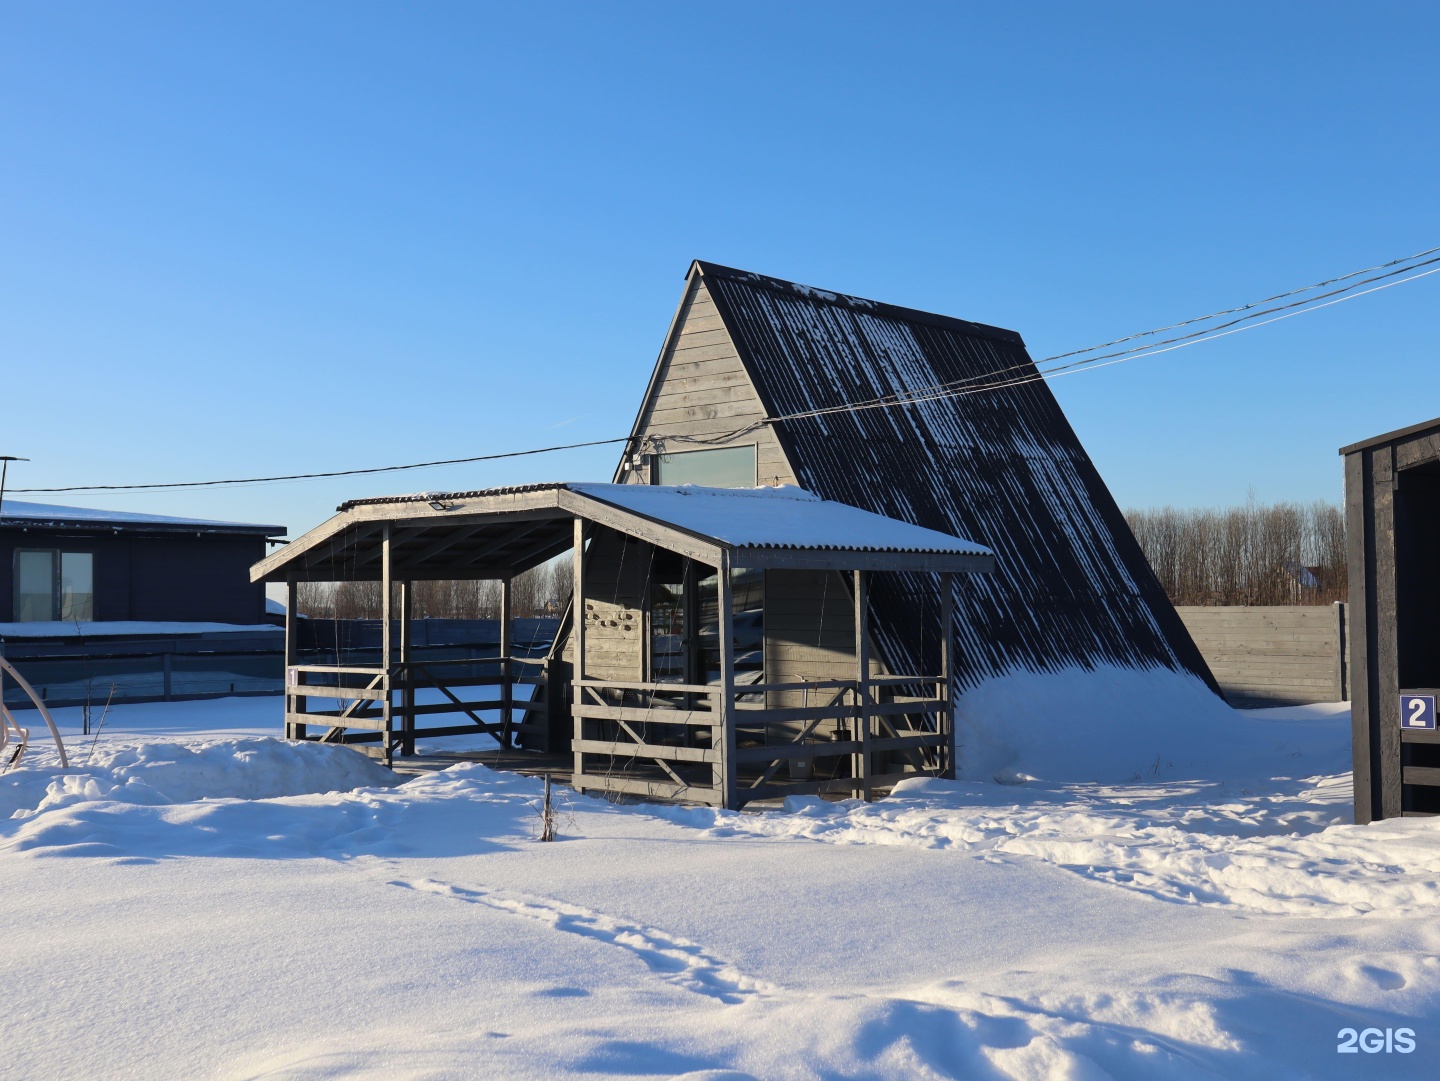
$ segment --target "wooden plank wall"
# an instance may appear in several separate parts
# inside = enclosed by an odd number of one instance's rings
[[[767,570],[764,589],[765,603],[765,681],[769,683],[855,679],[854,597],[843,577],[837,572]],[[767,697],[768,708],[799,707],[806,704],[804,691],[771,692]],[[872,652],[870,668],[873,675],[885,674],[880,661]],[[820,704],[812,693],[809,705]]]
[[[710,437],[728,433],[765,418],[765,410],[703,281],[696,279],[686,300],[675,337],[660,360],[660,375],[653,398],[641,420],[639,432],[646,435]],[[756,444],[759,480],[763,484],[795,484],[794,473],[771,429],[763,428],[728,445]],[[672,442],[665,448],[671,452],[705,449],[691,444]],[[639,470],[627,474],[630,482],[649,482]]]
[[[645,629],[644,608],[652,554],[649,544],[627,538],[611,530],[598,527],[587,554],[584,606],[587,678],[642,682],[645,678]],[[566,649],[565,659],[573,661],[572,638]]]
[[[1176,609],[1231,705],[1252,707],[1345,700],[1345,635],[1337,609],[1345,606],[1315,606],[1200,607],[1178,605]]]

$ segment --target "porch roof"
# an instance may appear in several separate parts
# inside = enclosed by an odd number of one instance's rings
[[[593,521],[714,566],[728,553],[731,566],[808,569],[989,572],[993,568],[994,554],[974,542],[817,497],[798,488],[727,489],[569,482],[463,492],[429,493],[351,501],[341,506],[337,515],[252,567],[251,581],[380,579],[384,528],[390,526],[392,579],[507,578],[556,556],[572,545],[574,519]]]

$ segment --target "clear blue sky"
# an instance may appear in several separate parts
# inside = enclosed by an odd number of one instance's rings
[[[11,485],[144,482],[357,467],[625,435],[693,257],[1020,330],[1037,358],[1248,300],[1439,244],[1440,4],[930,4],[8,3],[0,10],[0,451],[35,459],[11,472]],[[1214,505],[1245,500],[1340,498],[1338,445],[1440,414],[1440,275],[1219,342],[1052,384],[1121,505]],[[613,447],[483,466],[186,494],[53,497],[53,501],[312,526],[349,496],[611,474]]]

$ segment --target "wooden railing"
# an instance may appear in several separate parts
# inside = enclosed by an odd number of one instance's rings
[[[286,671],[286,738],[350,744],[380,744],[375,755],[388,763],[394,753],[413,754],[415,739],[485,733],[507,748],[517,734],[542,725],[529,717],[546,709],[546,703],[514,698],[513,688],[518,685],[544,685],[548,676],[545,658],[512,657],[502,658],[429,660],[401,662],[387,668],[311,664],[290,666]],[[459,713],[468,719],[465,723],[419,727],[418,718]],[[499,688],[499,695],[476,698],[456,693],[475,688]],[[417,691],[436,690],[442,701],[418,702]],[[498,722],[481,714],[499,710]],[[317,709],[310,705],[316,698],[328,705]],[[323,733],[311,736],[309,728],[324,727]]]
[[[750,685],[735,689],[747,697],[793,692],[824,697],[818,703],[774,708],[738,701],[727,719],[719,686],[585,680],[575,682],[574,782],[577,789],[738,807],[747,802],[798,794],[846,792],[865,798],[908,777],[945,775],[951,768],[950,716],[944,680],[934,677],[899,677]]]

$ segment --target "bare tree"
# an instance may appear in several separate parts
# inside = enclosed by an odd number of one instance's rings
[[[1343,512],[1338,506],[1321,501],[1308,505],[1294,503],[1258,504],[1252,497],[1243,507],[1179,510],[1169,507],[1126,511],[1126,518],[1172,603],[1188,605],[1269,605],[1326,604],[1347,598],[1347,574]]]
[[[472,619],[498,619],[500,612],[500,582],[495,580],[415,581],[412,590],[412,606],[415,618]],[[300,583],[297,610],[308,617],[343,620],[381,618],[382,595],[379,581]],[[572,576],[568,552],[517,576],[512,581],[511,597],[512,615],[521,618],[560,614],[570,597]]]

